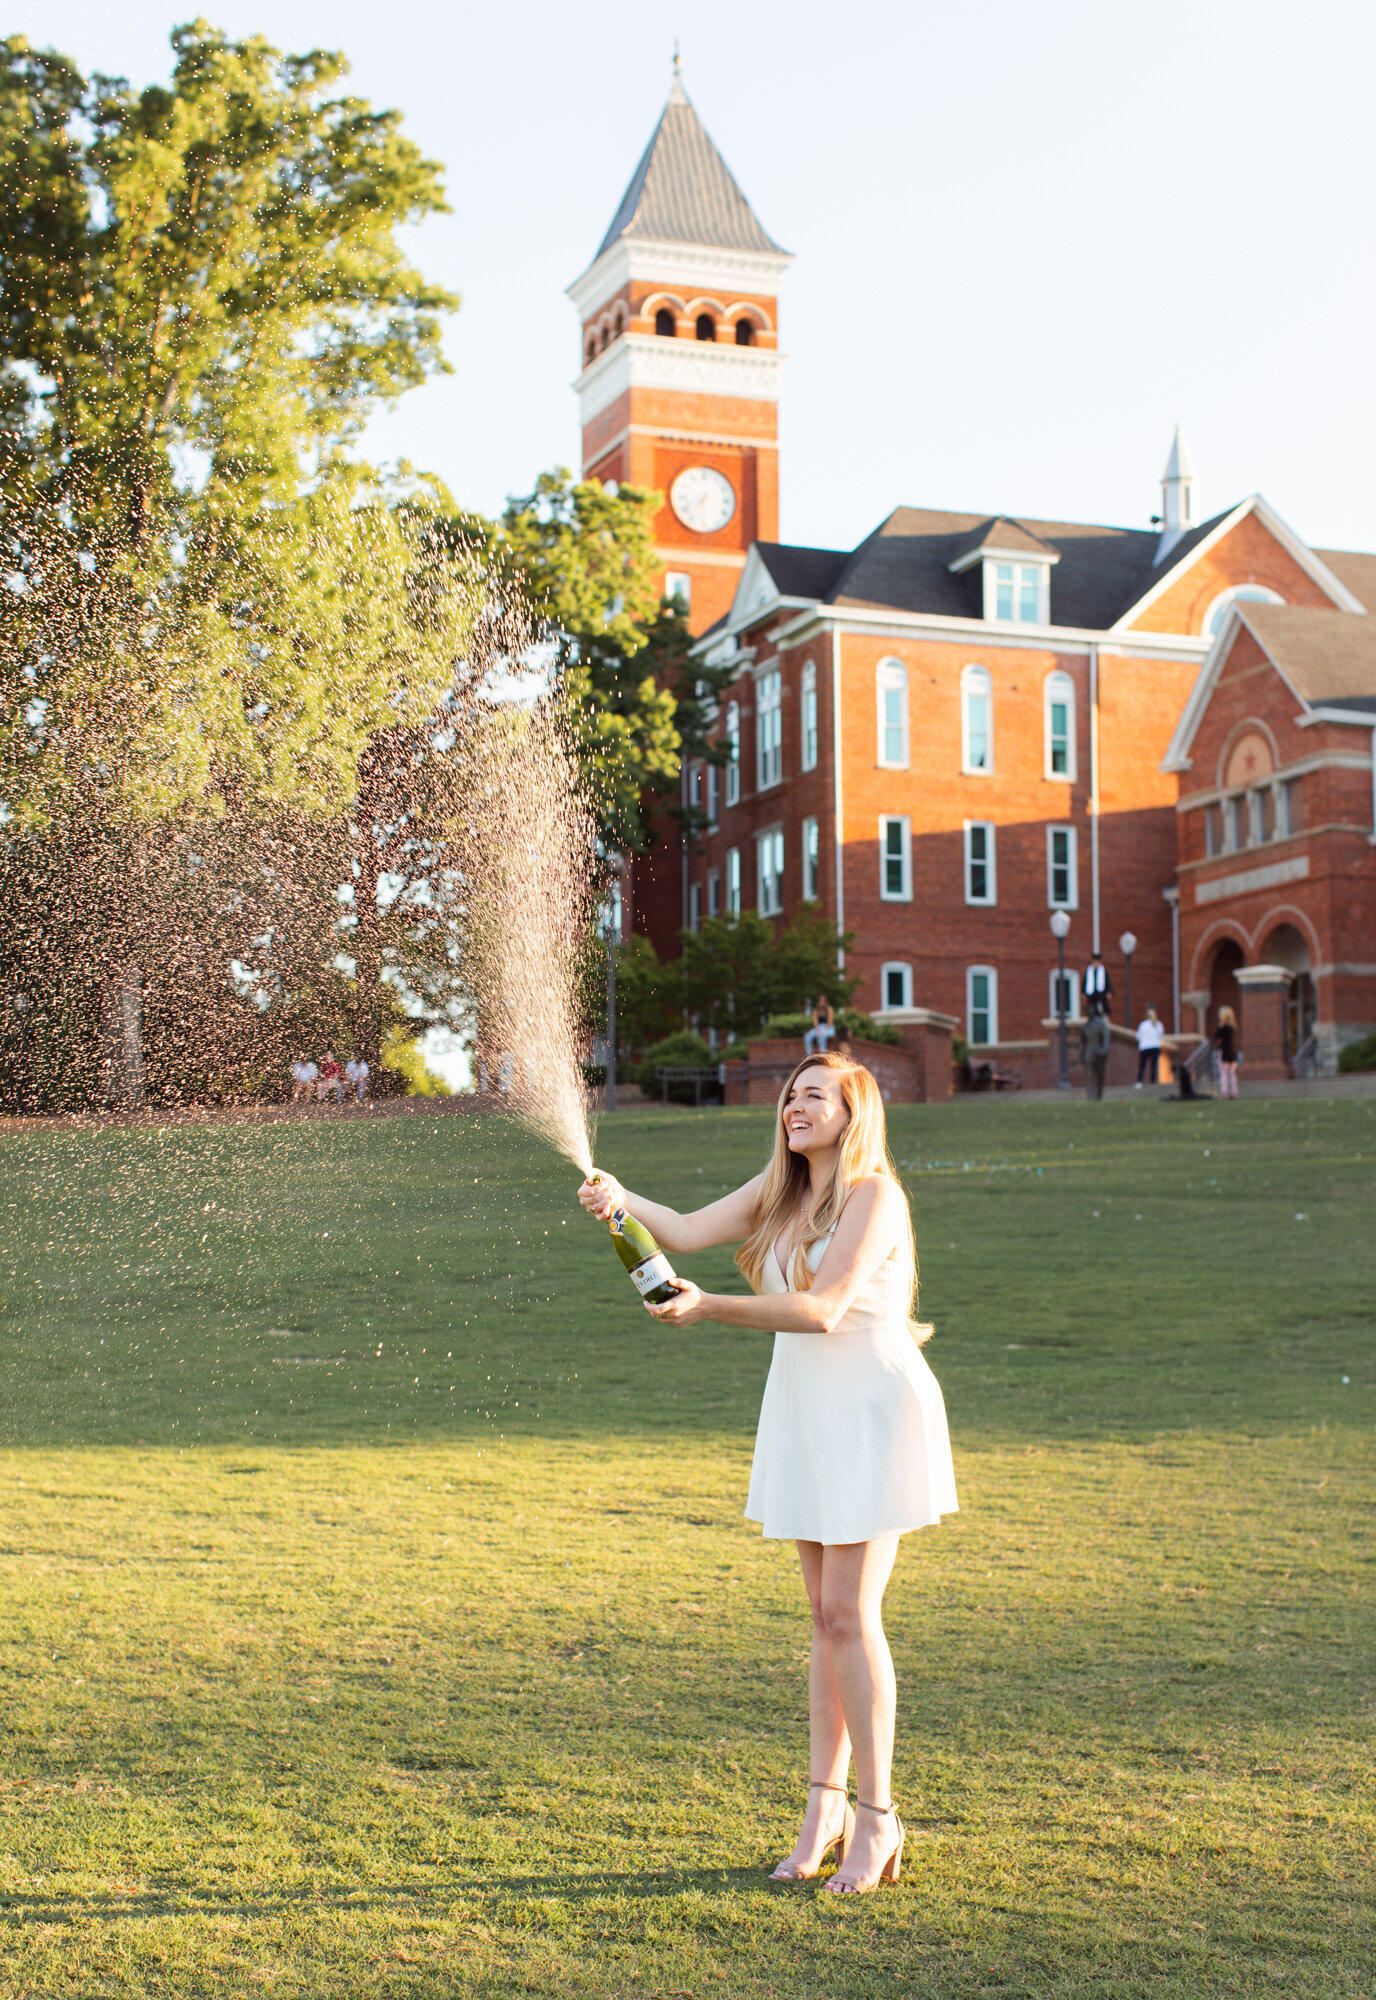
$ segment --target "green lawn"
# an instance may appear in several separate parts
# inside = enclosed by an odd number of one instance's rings
[[[0,1665],[0,1995],[696,1995],[1369,1996],[1373,1990],[1373,1725],[1376,1102],[972,1104],[895,1112],[891,1132],[912,1192],[935,1368],[948,1395],[963,1513],[905,1543],[889,1600],[901,1691],[897,1794],[911,1832],[901,1887],[855,1904],[763,1881],[791,1840],[806,1776],[803,1604],[793,1558],[740,1519],[768,1342],[725,1329],[653,1330],[602,1235],[575,1207],[573,1174],[504,1120],[449,1117],[0,1136],[6,1230],[0,1346]],[[599,1152],[627,1180],[684,1205],[709,1197],[760,1163],[766,1113],[620,1113]],[[718,1288],[736,1281],[727,1252],[684,1266]]]

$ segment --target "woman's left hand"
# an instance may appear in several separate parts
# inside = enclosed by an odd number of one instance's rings
[[[702,1291],[695,1285],[682,1277],[675,1279],[679,1289],[673,1298],[659,1305],[646,1304],[646,1310],[659,1322],[672,1325],[687,1325],[709,1316],[704,1306]]]

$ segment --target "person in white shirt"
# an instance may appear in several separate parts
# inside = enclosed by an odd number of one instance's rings
[[[293,1084],[290,1101],[294,1103],[304,1098],[309,1101],[313,1094],[313,1087],[319,1075],[318,1067],[314,1062],[306,1059],[298,1059],[290,1065]]]
[[[1083,973],[1082,984],[1085,1015],[1091,1018],[1098,1014],[1111,1015],[1112,983],[1103,961],[1097,951]]]
[[[368,1081],[370,1070],[366,1060],[356,1056],[345,1065],[345,1077],[353,1089],[357,1102],[362,1103],[366,1101]]]
[[[1149,1006],[1137,1030],[1138,1058],[1138,1073],[1135,1088],[1141,1090],[1144,1081],[1152,1085],[1157,1083],[1159,1053],[1164,1043],[1165,1031],[1154,1006]]]

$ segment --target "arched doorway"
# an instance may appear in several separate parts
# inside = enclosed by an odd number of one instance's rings
[[[1209,1006],[1205,1032],[1211,1036],[1217,1028],[1219,1011],[1222,1006],[1229,1006],[1240,1019],[1240,990],[1236,976],[1238,969],[1246,963],[1243,948],[1232,938],[1224,938],[1215,949],[1209,973]]]
[[[1280,965],[1294,973],[1287,1004],[1287,1030],[1286,1059],[1292,1062],[1313,1034],[1316,1016],[1316,996],[1308,943],[1297,926],[1287,923],[1278,927],[1267,939],[1261,953],[1261,962]]]

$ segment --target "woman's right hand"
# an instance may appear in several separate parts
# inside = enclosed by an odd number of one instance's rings
[[[585,1210],[600,1221],[606,1221],[614,1208],[625,1206],[625,1191],[615,1177],[602,1170],[597,1170],[594,1176],[584,1181],[578,1192],[578,1197]]]

